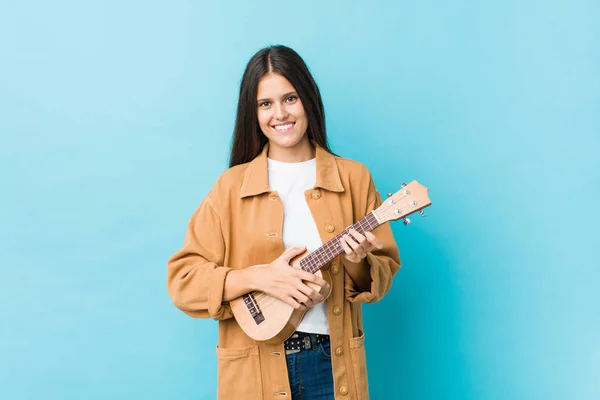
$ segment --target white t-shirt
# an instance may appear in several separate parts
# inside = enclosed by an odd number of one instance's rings
[[[316,158],[303,162],[290,163],[277,161],[268,158],[268,170],[269,188],[273,191],[277,191],[282,202],[284,211],[283,234],[283,244],[285,249],[296,246],[306,246],[311,253],[322,245],[317,227],[305,199],[304,191],[314,188],[316,180]],[[296,331],[311,333],[329,334],[328,319],[325,301],[308,309]]]

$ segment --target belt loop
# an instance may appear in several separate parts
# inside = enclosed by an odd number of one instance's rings
[[[310,335],[311,343],[311,347],[312,349],[316,349],[318,347],[317,340],[317,336],[316,334],[312,334]]]

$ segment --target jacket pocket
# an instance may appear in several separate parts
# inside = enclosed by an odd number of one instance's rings
[[[359,337],[354,337],[349,339],[350,351],[353,369],[355,378],[358,400],[369,400],[368,381],[366,362],[366,355],[364,345],[364,333],[359,330]]]
[[[217,396],[218,400],[234,400],[239,399],[258,400],[262,400],[263,396],[261,371],[258,346],[251,346],[243,348],[216,348],[218,364],[218,381]]]

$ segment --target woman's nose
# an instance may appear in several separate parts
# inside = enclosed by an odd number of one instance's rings
[[[284,106],[282,105],[277,105],[276,108],[276,113],[275,118],[281,121],[282,121],[286,119],[288,115],[288,113]]]

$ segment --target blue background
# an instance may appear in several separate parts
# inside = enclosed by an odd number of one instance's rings
[[[600,399],[599,235],[600,151],[600,6],[594,1],[399,2],[317,1],[288,2],[105,1],[4,2],[0,7],[0,399],[213,399],[216,388],[216,322],[189,318],[172,305],[166,291],[166,261],[181,245],[188,218],[226,166],[241,75],[248,59],[262,46],[280,43],[293,47],[305,58],[322,90],[332,148],[337,153],[367,164],[381,193],[397,191],[400,182],[416,179],[430,188],[432,203],[425,219],[414,217],[410,227],[392,223],[404,263],[387,298],[364,308],[368,365],[372,399]]]

